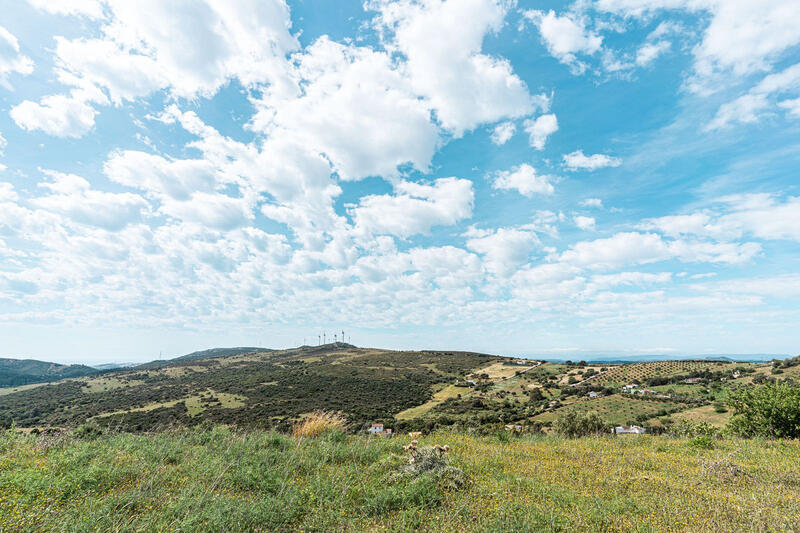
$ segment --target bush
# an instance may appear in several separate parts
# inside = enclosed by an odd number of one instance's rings
[[[689,420],[681,419],[676,423],[670,426],[669,425],[668,433],[673,436],[680,437],[688,437],[692,438],[699,437],[717,437],[719,434],[719,430],[713,426],[706,422],[694,422]]]
[[[745,437],[760,436],[775,438],[800,438],[800,388],[786,383],[771,383],[737,391],[732,395],[729,403],[734,411],[734,416],[729,426],[734,433]]]
[[[298,437],[302,437],[313,438],[326,433],[340,433],[346,431],[347,421],[341,414],[317,410],[310,415],[295,423],[292,429],[293,436]]]
[[[463,488],[467,483],[467,478],[462,470],[450,464],[447,454],[450,447],[437,445],[433,446],[417,447],[416,440],[403,449],[408,452],[408,463],[402,466],[399,471],[399,476],[417,479],[423,477],[428,477],[436,481],[438,485],[447,490],[457,490]]]
[[[601,416],[595,411],[589,411],[581,413],[569,412],[560,415],[553,425],[553,429],[558,435],[570,438],[603,434],[607,431],[608,426]]]

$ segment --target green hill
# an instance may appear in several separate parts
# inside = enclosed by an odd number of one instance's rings
[[[6,358],[0,358],[0,387],[12,387],[59,380],[70,378],[86,376],[98,373],[97,369],[82,365],[65,365],[28,359],[23,360]]]
[[[342,412],[351,422],[353,431],[362,431],[375,421],[403,431],[458,427],[488,433],[509,424],[523,426],[528,431],[547,431],[559,417],[595,410],[608,425],[643,425],[656,432],[683,419],[723,427],[731,416],[726,404],[730,391],[768,380],[799,380],[800,366],[789,360],[778,363],[747,363],[723,361],[668,361],[618,365],[545,363],[467,352],[441,351],[397,351],[361,348],[340,343],[273,351],[251,348],[218,348],[145,365],[25,387],[0,388],[0,427],[73,427],[88,421],[125,430],[142,431],[173,425],[195,426],[204,422],[221,423],[247,428],[287,430],[297,420],[317,409]]]

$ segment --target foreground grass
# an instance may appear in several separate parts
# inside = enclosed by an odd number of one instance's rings
[[[553,437],[522,438],[504,442],[497,438],[444,433],[424,438],[421,444],[450,444],[453,465],[462,468],[471,482],[464,490],[447,490],[431,477],[396,477],[405,438],[386,440],[331,434],[313,439],[295,438],[269,432],[239,433],[220,427],[210,430],[184,430],[148,435],[116,434],[87,439],[71,437],[36,437],[7,433],[0,437],[0,531],[408,531],[800,531],[800,442],[718,440],[709,448],[687,440],[658,437],[560,439]]]

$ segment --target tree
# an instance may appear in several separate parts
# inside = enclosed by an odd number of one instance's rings
[[[561,414],[554,423],[553,428],[557,434],[565,437],[572,438],[586,436],[599,435],[605,433],[607,429],[607,424],[599,414],[595,411],[590,411],[579,413],[573,411]]]
[[[800,388],[787,383],[770,383],[734,392],[729,402],[734,411],[734,415],[729,426],[734,433],[744,436],[761,436],[775,438],[800,438]]]

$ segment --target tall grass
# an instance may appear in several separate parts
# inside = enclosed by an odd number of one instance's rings
[[[800,531],[800,441],[715,439],[713,450],[689,445],[686,438],[644,436],[565,439],[550,436],[512,438],[505,443],[493,438],[454,433],[435,434],[419,440],[420,449],[448,458],[446,464],[436,460],[433,468],[409,468],[408,438],[376,439],[325,431],[314,438],[302,438],[264,431],[239,432],[222,426],[204,429],[177,429],[154,434],[122,434],[33,436],[7,432],[0,436],[0,532],[167,531],[191,532],[198,531],[633,531]],[[456,486],[442,482],[441,472],[450,467],[460,469],[468,483]],[[450,449],[444,455],[432,445],[447,443]]]
[[[336,432],[345,432],[347,425],[347,421],[343,415],[337,413],[318,410],[305,417],[294,425],[292,429],[292,433],[294,437],[300,437],[313,438],[327,433]]]

